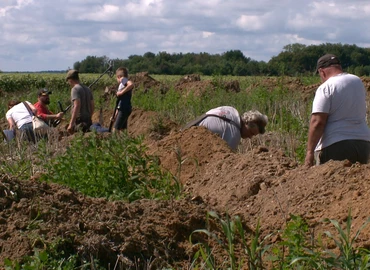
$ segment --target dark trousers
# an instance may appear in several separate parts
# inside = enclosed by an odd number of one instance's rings
[[[128,119],[132,111],[131,109],[126,109],[128,110],[118,110],[117,118],[115,122],[114,128],[117,130],[122,130],[127,129],[128,125]]]
[[[339,142],[338,142],[331,145],[322,149],[319,153],[318,158],[318,164],[322,164],[330,160],[348,160],[352,163],[358,162],[364,164],[368,163],[370,160],[370,141],[354,140],[344,140]]]
[[[21,126],[20,130],[20,134],[22,139],[25,139],[31,142],[35,143],[36,141],[36,139],[35,134],[33,130],[33,125],[31,121],[30,123],[24,124]]]
[[[90,131],[90,127],[92,124],[92,120],[90,119],[85,119],[77,118],[76,121],[76,131],[88,132]]]

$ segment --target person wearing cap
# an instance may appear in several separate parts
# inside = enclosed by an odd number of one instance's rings
[[[68,126],[67,131],[71,134],[78,130],[82,130],[84,132],[88,132],[92,123],[92,117],[94,110],[94,102],[93,95],[90,89],[86,86],[81,83],[79,77],[79,72],[76,70],[69,70],[66,77],[66,80],[71,87],[72,87],[71,92],[72,109],[71,118]]]
[[[265,133],[265,127],[268,122],[268,117],[255,110],[248,111],[240,115],[236,108],[229,106],[222,106],[210,110],[196,119],[188,123],[183,129],[193,126],[203,126],[212,132],[217,134],[234,150],[236,150],[242,138],[244,139],[251,138],[256,135]]]
[[[370,159],[370,130],[367,124],[366,115],[366,90],[361,79],[354,75],[343,72],[340,61],[336,55],[330,54],[326,54],[319,58],[317,62],[316,72],[320,76],[322,83],[316,91],[312,107],[312,112],[309,127],[306,157],[305,158],[305,166],[313,166],[315,161],[316,165],[322,164],[330,160],[348,160],[353,163],[357,162],[362,163],[368,163]]]
[[[37,116],[44,120],[50,127],[53,121],[62,119],[63,115],[64,115],[62,111],[56,114],[53,114],[48,108],[49,103],[50,105],[50,100],[49,95],[53,93],[52,92],[45,88],[41,88],[43,89],[39,89],[37,94],[38,96],[38,100],[34,105],[37,110]]]

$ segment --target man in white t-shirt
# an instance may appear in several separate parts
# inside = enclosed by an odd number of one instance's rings
[[[370,158],[370,130],[367,124],[366,117],[366,90],[360,78],[354,75],[343,72],[339,59],[334,54],[327,54],[318,59],[316,71],[320,76],[322,83],[316,92],[313,104],[308,136],[307,151],[305,161],[306,166],[313,166],[316,158],[316,165],[322,164],[330,160],[343,160],[347,159],[352,162],[368,163]]]
[[[23,102],[15,101],[9,101],[8,105],[8,109],[9,109],[6,113],[6,118],[8,122],[9,126],[9,130],[13,130],[15,132],[16,129],[20,130],[21,136],[26,135],[26,137],[29,141],[36,142],[34,131],[33,133],[32,117],[30,113],[26,107]],[[36,115],[37,111],[35,107],[34,107],[30,102],[26,101],[33,113]]]
[[[210,110],[200,117],[200,122],[196,121],[189,125],[186,126],[188,127],[192,125],[203,126],[214,133],[218,134],[221,138],[225,140],[232,149],[236,150],[242,138],[250,138],[256,135],[264,133],[268,120],[267,116],[257,111],[251,111],[245,112],[242,116],[235,108],[228,106],[222,106]]]

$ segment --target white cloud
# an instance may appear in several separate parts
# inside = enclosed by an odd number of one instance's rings
[[[117,18],[118,20],[120,14],[120,10],[119,6],[111,5],[102,5],[104,6],[99,6],[93,11],[85,13],[83,13],[78,17],[82,20],[86,20],[102,22],[108,22],[112,20],[112,18]]]
[[[263,19],[262,17],[253,15],[241,15],[236,24],[241,28],[244,30],[249,31],[256,31],[261,30],[264,28]]]
[[[127,40],[128,36],[128,34],[127,32],[117,31],[101,31],[101,40],[104,42],[121,42]]]
[[[216,33],[212,32],[204,31],[202,34],[203,38],[207,38],[212,36]]]
[[[250,59],[267,61],[282,51],[284,46],[291,43],[318,44],[329,42],[347,44],[356,44],[367,48],[370,43],[370,33],[367,28],[370,23],[370,2],[363,0],[338,0],[334,1],[314,0],[261,0],[257,1],[215,0],[204,1],[198,0],[180,1],[164,0],[0,0],[0,70],[9,71],[19,71],[54,70],[65,69],[89,55],[106,56],[113,58],[126,58],[131,55],[141,55],[149,51],[155,53],[165,51],[170,53],[207,52],[211,54],[222,53],[228,50],[240,50]]]

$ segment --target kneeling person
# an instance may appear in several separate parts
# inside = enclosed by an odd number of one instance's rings
[[[191,125],[203,126],[214,133],[218,134],[221,138],[225,140],[232,149],[236,150],[242,138],[251,138],[256,135],[264,133],[268,120],[267,116],[262,114],[258,111],[248,111],[240,115],[238,111],[234,108],[229,106],[222,106],[210,110],[195,120]],[[189,128],[189,125],[185,126]]]
[[[50,100],[49,95],[53,93],[44,87],[43,89],[39,89],[38,94],[38,100],[34,105],[37,110],[37,116],[41,118],[50,126],[52,126],[52,125],[55,120],[59,120],[64,116],[63,112],[60,112],[56,114],[54,114],[49,110],[48,105],[50,104]]]

